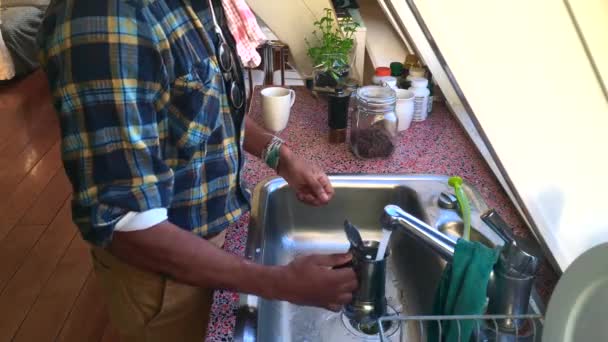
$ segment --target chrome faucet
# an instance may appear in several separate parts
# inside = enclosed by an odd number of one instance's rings
[[[452,261],[456,244],[452,239],[412,215],[395,205],[387,205],[384,210],[380,220],[382,228],[393,231],[400,228],[415,237],[420,239],[447,261]]]
[[[500,257],[495,267],[488,286],[488,296],[490,300],[489,309],[491,314],[520,315],[528,313],[528,305],[535,275],[539,265],[538,253],[526,246],[522,240],[515,237],[496,212],[492,210],[482,215],[482,220],[500,235],[506,243],[501,252]],[[448,262],[452,261],[456,242],[447,236],[395,205],[389,205],[385,207],[380,221],[383,229],[394,230],[400,228],[416,238],[421,240]],[[502,331],[511,331],[520,325],[519,321],[508,319],[500,323],[498,328]]]

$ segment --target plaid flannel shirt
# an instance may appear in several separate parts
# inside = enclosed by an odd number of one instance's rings
[[[41,59],[53,94],[55,107],[60,117],[62,136],[62,156],[66,172],[73,186],[73,218],[87,241],[104,247],[110,240],[116,223],[128,212],[140,212],[157,208],[167,208],[170,222],[201,237],[222,231],[248,209],[249,199],[240,176],[244,160],[242,145],[244,133],[243,111],[231,111],[215,54],[216,38],[207,1],[171,0],[107,0],[103,1],[55,0],[49,8],[40,31]],[[220,3],[214,6],[219,19],[225,23]],[[228,40],[232,36],[224,29]]]

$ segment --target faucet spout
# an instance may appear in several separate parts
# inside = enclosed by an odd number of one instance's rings
[[[380,220],[383,229],[391,230],[393,231],[400,228],[410,235],[420,239],[447,261],[452,261],[456,243],[446,235],[431,227],[427,224],[395,205],[387,205],[384,210]]]

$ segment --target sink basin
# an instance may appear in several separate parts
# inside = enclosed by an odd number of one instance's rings
[[[303,254],[345,252],[350,248],[342,227],[345,217],[359,227],[364,240],[380,240],[382,233],[379,221],[383,208],[389,204],[397,205],[426,223],[456,240],[462,233],[462,220],[455,210],[439,208],[437,202],[441,192],[451,192],[447,182],[448,176],[408,175],[335,175],[329,177],[337,193],[329,205],[319,208],[310,207],[299,202],[282,178],[273,178],[261,183],[255,190],[250,228],[245,256],[261,264],[274,265],[288,264],[296,255]],[[322,309],[297,306],[289,303],[262,299],[255,296],[243,294],[240,300],[240,308],[237,316],[236,341],[284,342],[289,341],[362,340],[365,335],[354,338],[359,332],[355,330],[337,314]],[[390,245],[391,252],[387,267],[386,294],[390,312],[408,315],[430,315],[435,291],[446,262],[428,246],[407,233],[397,230],[392,235]],[[478,218],[487,208],[477,191],[465,184],[464,188],[471,202],[473,232],[471,238],[492,247],[505,242]],[[421,341],[421,330],[417,324],[393,326],[391,341]],[[535,300],[530,307],[539,310]]]

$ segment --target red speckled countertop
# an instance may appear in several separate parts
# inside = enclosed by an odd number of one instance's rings
[[[316,163],[328,173],[391,173],[424,174],[459,175],[480,192],[488,207],[495,208],[518,235],[527,236],[530,232],[486,163],[457,121],[443,105],[436,105],[428,119],[420,123],[413,123],[409,129],[400,133],[400,142],[391,158],[383,160],[359,160],[351,153],[347,144],[332,145],[328,143],[327,105],[325,100],[316,98],[304,87],[293,87],[297,95],[291,114],[288,126],[280,135],[288,144],[293,151],[302,158]],[[235,322],[234,311],[238,303],[238,294],[217,290],[208,334],[207,341],[231,341]],[[239,224],[228,232],[225,249],[236,254],[243,255],[246,242],[248,215],[240,220]],[[252,186],[275,173],[258,160],[249,156],[245,171],[245,179]],[[557,280],[557,276],[547,263],[541,267],[536,286],[546,303]],[[261,97],[258,88],[253,97],[249,115],[261,124]]]

